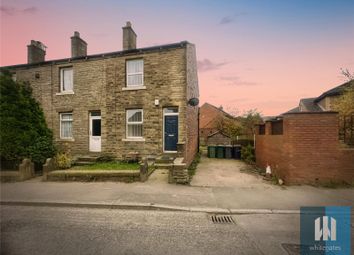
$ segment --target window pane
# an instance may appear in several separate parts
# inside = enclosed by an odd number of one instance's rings
[[[63,86],[63,90],[66,91],[72,91],[73,89],[73,71],[71,68],[64,68],[62,72]]]
[[[133,75],[128,75],[127,80],[127,85],[131,86],[138,85],[143,85],[143,75],[141,74],[135,74]]]
[[[176,107],[170,107],[168,108],[164,108],[164,113],[178,113],[178,108]]]
[[[128,124],[128,137],[140,137],[144,136],[142,134],[142,124]]]
[[[71,138],[72,136],[72,121],[62,121],[61,124],[61,138]]]
[[[92,122],[92,136],[101,136],[101,120],[99,119],[93,119]]]
[[[65,113],[61,114],[61,119],[64,120],[72,120],[72,114],[71,113],[63,114]]]
[[[142,111],[140,110],[129,110],[127,111],[128,117],[128,123],[133,122],[141,122],[142,120]]]
[[[127,72],[128,74],[132,73],[136,73],[143,72],[143,60],[141,59],[137,60],[131,60],[127,61]]]

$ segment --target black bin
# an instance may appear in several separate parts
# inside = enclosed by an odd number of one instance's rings
[[[226,145],[225,148],[225,157],[226,159],[230,159],[233,158],[233,149],[231,145]]]
[[[235,145],[233,148],[233,158],[236,159],[241,159],[241,145]]]

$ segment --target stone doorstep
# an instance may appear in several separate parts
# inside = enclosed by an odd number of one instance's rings
[[[172,168],[173,164],[168,163],[168,164],[159,163],[155,163],[155,169],[166,169],[168,170]]]

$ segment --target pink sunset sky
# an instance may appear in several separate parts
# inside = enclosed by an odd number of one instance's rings
[[[217,106],[222,105],[226,110],[241,113],[246,110],[256,108],[265,115],[277,115],[296,106],[300,98],[319,96],[323,92],[344,82],[344,78],[340,74],[340,68],[347,68],[353,72],[354,68],[354,1],[347,0],[277,1],[213,1],[209,0],[181,1],[156,0],[146,1],[81,0],[77,1],[11,0],[1,0],[1,66],[27,63],[27,46],[31,39],[43,42],[47,47],[46,60],[65,58],[70,57],[70,39],[74,31],[79,31],[82,37],[88,44],[88,55],[122,50],[122,28],[127,20],[131,21],[138,36],[138,47],[145,47],[188,40],[196,45],[201,103],[208,102]]]

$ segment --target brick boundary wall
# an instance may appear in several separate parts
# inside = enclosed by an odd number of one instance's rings
[[[290,113],[283,116],[283,135],[271,135],[271,130],[272,122],[268,121],[265,125],[265,134],[261,135],[257,131],[256,138],[256,160],[257,166],[264,168],[269,164],[274,174],[278,177],[284,180],[286,184],[310,184],[334,182],[341,182],[354,183],[354,148],[347,147],[338,140],[338,114],[334,112],[324,112],[322,113]]]

